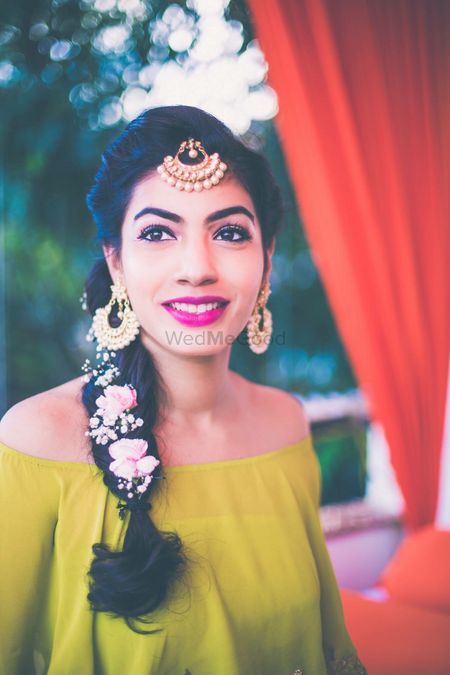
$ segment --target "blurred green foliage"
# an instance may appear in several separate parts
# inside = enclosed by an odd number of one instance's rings
[[[93,351],[84,338],[90,324],[79,303],[84,280],[99,251],[92,222],[85,205],[85,196],[97,168],[102,150],[124,127],[123,121],[106,128],[98,123],[103,103],[123,90],[125,69],[175,58],[175,54],[152,38],[151,25],[171,3],[160,1],[145,2],[146,20],[127,17],[117,1],[110,12],[96,11],[94,2],[65,0],[17,1],[2,6],[0,34],[0,122],[3,133],[0,161],[2,175],[1,224],[3,230],[4,300],[7,311],[1,346],[6,354],[7,371],[3,375],[3,407],[81,374],[80,366]],[[313,391],[343,391],[355,386],[355,380],[338,335],[300,220],[274,125],[270,122],[253,124],[246,140],[257,144],[268,157],[283,190],[286,206],[285,228],[279,238],[273,263],[272,292],[268,305],[273,314],[274,334],[284,337],[284,344],[272,344],[264,355],[257,356],[238,343],[233,349],[231,366],[252,379],[307,394]],[[92,47],[99,30],[125,19],[131,26],[129,48],[123,53],[103,54]],[[244,25],[245,45],[254,37],[244,1],[231,1],[227,14]]]
[[[319,457],[320,461],[322,476],[321,504],[325,505],[364,497],[366,489],[367,455],[367,430],[365,421],[351,418],[341,418],[343,419],[328,422],[316,426],[314,430],[314,447]]]

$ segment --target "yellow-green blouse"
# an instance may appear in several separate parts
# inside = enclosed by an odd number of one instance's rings
[[[191,465],[165,467],[165,479],[153,494],[150,515],[159,529],[178,532],[192,561],[188,577],[180,582],[167,605],[154,612],[155,624],[143,625],[144,629],[163,628],[162,632],[144,636],[131,631],[122,619],[89,610],[87,577],[94,543],[101,542],[120,548],[130,515],[123,521],[118,517],[117,498],[105,487],[99,469],[93,464],[42,459],[27,455],[0,443],[0,674],[5,675],[290,675],[298,670],[304,675],[322,675],[333,672],[364,673],[344,623],[340,595],[319,521],[320,469],[310,435],[294,444],[253,457]],[[344,667],[342,657],[350,657]]]

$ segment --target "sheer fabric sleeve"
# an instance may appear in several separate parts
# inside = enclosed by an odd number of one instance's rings
[[[46,466],[39,463],[39,459],[11,450],[0,442],[0,606],[0,675],[18,675],[37,673],[36,660],[40,656],[34,652],[35,633],[38,627],[40,608],[48,580],[52,558],[54,532],[57,520],[58,500],[58,483],[53,471]]]
[[[312,545],[321,586],[321,608],[323,648],[328,675],[344,674],[359,675],[367,675],[367,671],[359,659],[354,645],[346,628],[341,598],[339,589],[321,525],[319,515],[321,491],[321,476],[320,465],[316,455],[313,451],[312,454],[310,481],[315,512],[314,524],[312,528]]]

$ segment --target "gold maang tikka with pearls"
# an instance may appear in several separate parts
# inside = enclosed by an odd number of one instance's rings
[[[161,177],[168,185],[172,186],[181,191],[191,192],[194,191],[199,192],[205,189],[209,189],[218,183],[223,177],[228,167],[221,159],[217,152],[210,155],[207,154],[200,141],[190,138],[182,142],[175,156],[168,155],[164,159],[162,164],[156,168]],[[191,159],[197,159],[201,155],[200,161],[193,164],[186,164],[179,157],[186,151]]]

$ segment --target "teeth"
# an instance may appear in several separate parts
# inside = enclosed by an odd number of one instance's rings
[[[217,302],[212,303],[204,304],[197,305],[184,303],[169,303],[171,307],[172,307],[178,310],[196,314],[211,310],[219,307],[221,303]]]

